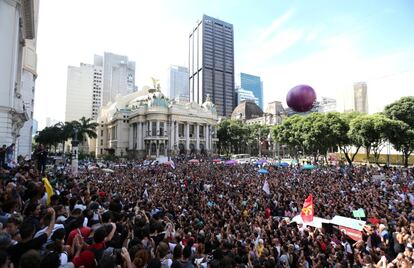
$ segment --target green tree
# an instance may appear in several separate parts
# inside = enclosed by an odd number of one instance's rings
[[[404,160],[405,167],[409,166],[408,165],[408,160],[414,149],[414,96],[404,97],[397,101],[385,107],[384,114],[391,119],[401,121],[395,123],[395,127],[392,132],[389,136],[389,140],[392,144],[396,150],[402,152]]]
[[[328,113],[328,117],[330,121],[330,127],[334,136],[336,141],[335,143],[339,149],[344,155],[349,165],[351,166],[362,145],[358,139],[354,136],[350,134],[349,129],[350,131],[350,124],[352,120],[362,115],[361,113],[357,112],[351,112],[342,114],[336,113]],[[354,153],[351,149],[355,149]]]
[[[390,118],[396,120],[400,120],[407,124],[411,129],[414,129],[414,96],[410,96],[408,97],[403,97],[399,100],[385,107],[384,112],[385,115]]]
[[[408,168],[408,161],[410,156],[414,150],[414,130],[407,124],[400,120],[392,120],[392,126],[387,133],[387,137],[390,142],[396,150],[402,152],[404,161],[404,166]]]
[[[69,124],[68,129],[72,128],[73,130],[77,129],[77,139],[81,142],[83,142],[86,137],[93,138],[97,138],[96,129],[96,128],[99,124],[95,122],[93,122],[93,119],[89,118],[82,117],[79,121],[72,121],[70,126]]]
[[[281,124],[274,126],[272,130],[272,135],[273,139],[279,143],[287,146],[291,157],[298,158],[299,151],[302,150],[304,140],[302,134],[302,127],[304,120],[303,116],[298,115],[294,115],[284,120]]]
[[[368,161],[371,151],[374,155],[375,163],[379,164],[378,163],[379,154],[384,147],[386,141],[390,135],[390,133],[394,125],[394,121],[381,114],[375,114],[373,115],[366,115],[360,116],[356,118],[351,121],[349,135],[352,136],[360,143],[364,146],[366,150],[367,159]]]
[[[222,154],[224,153],[227,154],[231,152],[231,139],[230,126],[231,120],[227,119],[220,121],[217,127],[217,131],[218,145],[219,153]]]

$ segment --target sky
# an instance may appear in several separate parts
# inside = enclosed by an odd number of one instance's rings
[[[205,14],[234,24],[235,61],[235,73],[243,72],[261,76],[264,89],[264,103],[276,100],[284,102],[289,89],[299,84],[308,84],[314,88],[318,96],[337,98],[339,110],[345,105],[354,82],[365,81],[368,85],[369,113],[379,112],[388,104],[403,96],[414,95],[414,0],[380,0],[314,1],[226,0],[191,1],[183,0],[153,0],[149,1],[127,0],[41,0],[40,5],[37,42],[38,64],[38,77],[36,81],[35,110],[34,116],[39,122],[40,129],[44,126],[46,117],[64,121],[67,74],[68,65],[79,66],[80,62],[93,63],[93,55],[111,52],[127,56],[136,63],[136,84],[140,88],[150,83],[150,77],[164,78],[170,64],[188,66],[188,36],[198,20]]]

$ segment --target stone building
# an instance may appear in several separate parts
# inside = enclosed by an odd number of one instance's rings
[[[125,96],[118,96],[115,101],[101,107],[97,120],[99,124],[97,129],[96,150],[97,157],[101,157],[107,154],[112,154],[120,156],[132,155],[139,158],[146,156],[151,158],[181,154],[189,154],[193,153],[208,154],[215,150],[217,141],[216,134],[216,127],[218,120],[216,108],[209,96],[202,105],[192,102],[177,100],[171,101],[162,94],[155,82],[154,87],[150,88],[146,86],[139,91]]]

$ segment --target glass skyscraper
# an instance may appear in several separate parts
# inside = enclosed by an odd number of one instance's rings
[[[263,102],[263,84],[260,77],[258,76],[253,75],[245,73],[240,73],[240,87],[246,90],[252,91],[255,97],[258,98],[258,106],[263,110],[264,103]]]
[[[188,69],[185,67],[173,65],[171,65],[168,72],[167,83],[167,95],[170,99],[174,99],[178,98],[182,99],[189,100],[189,90],[188,86],[189,86],[188,80],[189,78]]]
[[[212,100],[216,107],[219,116],[223,116],[230,117],[234,107],[234,93],[235,89],[234,82],[234,53],[233,30],[233,25],[229,23],[204,15],[202,21],[198,22],[196,26],[190,34],[189,39],[189,81],[190,101],[196,102],[202,104],[206,99],[207,95],[211,96]]]

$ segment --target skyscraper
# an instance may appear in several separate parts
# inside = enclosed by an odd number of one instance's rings
[[[189,100],[189,82],[188,84],[189,75],[188,68],[180,66],[171,65],[168,70],[167,85],[167,95],[170,99],[174,99],[177,98]]]
[[[95,60],[94,64],[103,67],[103,81],[102,100],[102,104],[106,105],[109,101],[113,102],[118,94],[122,96],[136,91],[135,82],[135,62],[129,61],[127,56],[124,56],[111,53],[105,52],[103,58],[100,56],[95,56]]]
[[[253,102],[260,107],[259,104],[259,100],[254,94],[252,91],[243,89],[244,88],[238,88],[236,89],[237,93],[237,105],[244,101],[248,100]]]
[[[189,80],[190,100],[202,104],[209,94],[217,109],[218,115],[230,117],[234,106],[234,54],[233,25],[229,23],[204,15],[202,19],[191,32],[189,38]]]
[[[358,83],[354,83],[354,110],[360,112],[364,113],[368,113],[368,105],[367,90],[367,86],[366,82],[356,82]]]
[[[258,105],[263,111],[263,105],[264,107],[263,100],[263,84],[259,76],[257,76],[245,73],[240,73],[240,85],[244,90],[248,90],[253,92],[254,96],[258,98]]]
[[[66,104],[65,121],[69,122],[74,120],[78,120],[82,117],[90,118],[92,117],[94,88],[94,65],[81,63],[80,67],[72,66],[68,66],[67,81]]]
[[[96,119],[98,114],[99,109],[102,105],[110,101],[114,102],[117,95],[126,95],[136,90],[135,83],[135,62],[128,61],[128,57],[105,52],[104,56],[94,55],[94,64],[89,64],[81,63],[79,67],[71,66],[68,67],[67,85],[66,106],[65,121],[78,120],[83,117]]]

